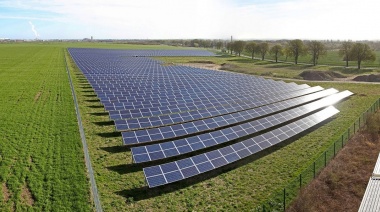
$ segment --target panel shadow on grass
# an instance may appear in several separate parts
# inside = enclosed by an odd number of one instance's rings
[[[132,197],[134,201],[138,201],[156,197],[164,194],[173,192],[179,190],[218,176],[219,175],[230,171],[248,164],[266,156],[288,145],[302,137],[318,128],[328,122],[332,120],[332,117],[319,124],[295,136],[269,148],[248,157],[227,165],[211,171],[173,183],[153,188],[148,188],[148,186],[144,186],[139,188],[121,190],[114,193],[121,196],[125,198],[130,198]],[[122,171],[118,173],[128,173],[132,171],[125,171],[119,170],[124,168],[129,169],[133,166],[129,165],[120,166],[122,165],[114,167],[108,167],[116,171]],[[133,167],[132,170],[140,169],[142,172],[142,167],[134,166]]]
[[[123,145],[119,146],[115,146],[103,147],[100,148],[103,150],[110,153],[118,153],[130,151],[131,149],[130,147]]]
[[[103,133],[97,133],[98,136],[105,138],[110,138],[121,137],[121,133],[119,132],[107,132]]]
[[[89,100],[84,100],[87,102],[94,103],[95,102],[99,102],[100,103],[99,99],[93,99]]]
[[[88,89],[90,90],[83,90],[80,92],[87,93],[94,93],[94,90]],[[85,89],[87,89],[86,87]]]
[[[110,114],[107,112],[95,112],[93,113],[89,113],[90,115],[97,116],[107,116]]]
[[[106,168],[112,171],[116,172],[121,175],[124,174],[132,173],[142,171],[142,166],[139,164],[123,164],[119,165],[107,167]]]
[[[104,108],[104,106],[102,105],[91,105],[87,107],[91,108]]]

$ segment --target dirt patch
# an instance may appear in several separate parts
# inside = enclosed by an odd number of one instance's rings
[[[367,130],[358,132],[352,139],[327,166],[320,174],[320,175],[301,191],[298,197],[289,208],[287,211],[346,211],[357,211],[359,207],[369,179],[375,166],[380,149],[380,145],[379,137],[373,137],[370,127]]]
[[[380,82],[380,74],[376,75],[375,74],[372,74],[368,75],[362,75],[358,76],[353,79],[355,81],[370,82]]]
[[[35,96],[34,101],[37,102],[42,94],[42,93],[40,90]]]
[[[6,183],[3,183],[2,186],[2,192],[4,200],[4,202],[8,202],[10,198],[11,195],[8,188],[7,187]]]
[[[222,64],[221,65],[221,70],[229,70],[239,68],[239,66],[232,64],[224,63]]]
[[[214,70],[218,70],[221,69],[221,66],[217,64],[200,63],[186,63],[184,64],[179,64],[179,65],[192,67],[206,69]]]
[[[21,198],[22,202],[29,206],[33,206],[34,202],[34,199],[30,190],[26,184],[21,188]]]
[[[332,81],[336,78],[346,78],[345,76],[340,74],[336,72],[330,71],[323,71],[309,70],[305,70],[307,71],[303,71],[299,76],[301,76],[303,80],[320,81]]]

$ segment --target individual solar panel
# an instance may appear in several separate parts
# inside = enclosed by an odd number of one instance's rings
[[[131,148],[132,155],[134,163],[139,163],[157,160],[185,154],[191,152],[225,143],[241,137],[248,136],[261,131],[300,117],[314,111],[330,105],[333,101],[337,102],[353,94],[347,90],[338,94],[332,95],[322,99],[299,107],[269,116],[264,118],[238,125],[218,131],[216,131],[196,136],[163,143]]]
[[[268,132],[264,134],[219,149],[180,160],[155,166],[149,167],[143,169],[146,180],[150,188],[167,184],[178,181],[213,170],[254,154],[262,150],[277,144],[298,134],[318,124],[336,114],[340,111],[331,106],[330,107],[292,123]]]

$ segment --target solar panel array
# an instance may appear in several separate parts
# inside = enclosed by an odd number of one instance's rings
[[[379,153],[378,158],[376,163],[371,177],[370,178],[360,206],[358,211],[360,212],[375,211],[380,211],[380,160],[380,155]]]
[[[132,146],[131,151],[134,163],[139,163],[144,167],[144,162],[160,163],[162,159],[168,159],[175,156],[184,159],[143,168],[144,173],[149,187],[155,187],[184,179],[213,170],[249,156],[277,144],[321,123],[339,112],[331,105],[352,95],[349,91],[340,92],[334,88],[326,89],[319,86],[311,87],[305,84],[287,83],[249,75],[182,66],[167,65],[150,57],[155,56],[215,56],[210,52],[199,50],[126,50],[82,49],[70,48],[69,52],[77,65],[84,74],[115,125],[115,129],[122,134],[123,145]],[[188,153],[192,155],[214,149],[208,152],[189,157]]]

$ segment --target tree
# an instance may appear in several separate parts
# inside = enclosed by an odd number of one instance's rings
[[[343,42],[339,50],[339,55],[342,56],[343,56],[343,58],[346,62],[346,67],[348,67],[348,63],[350,59],[349,56],[350,56],[351,48],[353,44],[353,43],[349,41],[344,41],[346,42]]]
[[[290,46],[289,48],[289,44],[286,44],[284,50],[283,48],[283,52],[286,58],[285,57],[285,61],[287,61],[288,57],[292,56],[292,52]]]
[[[309,53],[312,57],[313,65],[316,66],[318,62],[319,57],[323,56],[327,54],[327,51],[325,46],[322,42],[318,41],[311,41],[307,43],[307,46]]]
[[[243,51],[245,44],[245,42],[243,41],[234,41],[233,44],[233,48],[235,53],[236,53],[240,56],[242,51]]]
[[[260,43],[258,46],[259,51],[261,55],[261,59],[264,60],[265,56],[269,49],[269,44],[266,42],[262,42],[264,43]]]
[[[250,53],[251,53],[252,59],[252,60],[254,59],[254,55],[256,48],[257,44],[254,42],[249,42],[245,47],[246,51]]]
[[[350,58],[353,60],[358,62],[358,69],[362,68],[361,67],[361,62],[364,61],[374,61],[376,60],[376,56],[374,51],[369,48],[368,44],[360,43],[354,43],[352,47],[350,52],[349,57]]]
[[[216,44],[216,48],[219,49],[221,49],[223,45],[223,42],[222,41],[218,41]]]
[[[234,48],[233,44],[234,43],[230,42],[228,43],[227,43],[226,47],[229,52],[230,50],[230,53],[231,55]]]
[[[293,40],[289,41],[287,46],[288,50],[289,56],[293,56],[294,58],[295,64],[298,64],[298,60],[299,56],[304,55],[307,51],[304,44],[302,40],[296,39],[297,40]]]
[[[281,45],[275,44],[277,45],[272,46],[269,52],[270,54],[274,55],[276,63],[278,62],[278,57],[282,55],[283,55],[283,49]]]

